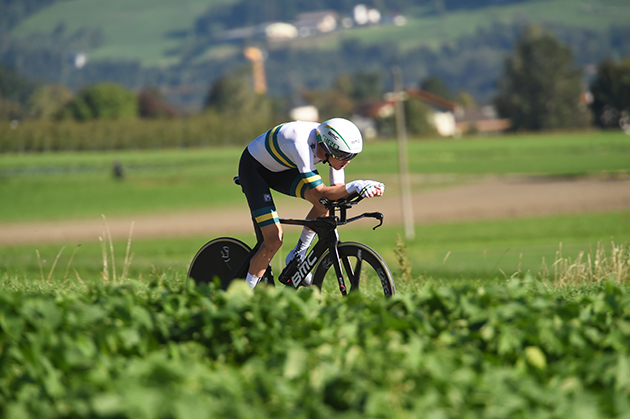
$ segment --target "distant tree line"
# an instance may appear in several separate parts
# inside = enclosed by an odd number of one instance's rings
[[[439,49],[422,47],[401,51],[396,44],[367,44],[358,40],[343,41],[338,51],[326,51],[287,49],[271,50],[266,65],[270,74],[283,74],[281,78],[270,77],[268,81],[272,92],[286,94],[297,87],[319,88],[329,86],[340,74],[362,70],[381,73],[386,86],[391,89],[390,69],[393,64],[402,67],[404,83],[412,85],[424,78],[435,75],[441,78],[452,91],[465,90],[481,103],[488,102],[496,92],[496,81],[500,77],[505,57],[511,53],[526,26],[519,24],[495,24],[490,27],[479,29],[475,35],[462,38]],[[612,29],[608,34],[596,34],[591,31],[556,26],[549,29],[556,38],[571,49],[576,64],[580,67],[590,63],[598,63],[612,56],[630,56],[630,27]]]
[[[269,49],[266,64],[269,93],[279,98],[299,89],[324,89],[330,87],[338,76],[363,70],[379,74],[386,88],[391,88],[390,67],[395,64],[402,68],[404,82],[411,84],[433,75],[440,77],[452,91],[466,91],[479,103],[488,103],[496,92],[496,80],[500,77],[504,59],[513,49],[525,25],[521,23],[497,24],[487,28],[480,28],[474,35],[461,38],[438,49],[424,47],[402,50],[395,44],[370,44],[356,40],[344,40],[339,49],[322,51],[316,49],[304,50],[289,48]],[[240,53],[218,60],[201,62],[198,57],[209,45],[207,40],[198,40],[186,46],[179,64],[162,68],[147,68],[134,61],[91,61],[79,70],[72,62],[73,52],[94,48],[103,42],[103,36],[99,29],[85,28],[70,33],[62,24],[52,34],[38,34],[19,39],[0,35],[0,63],[15,69],[26,78],[40,82],[64,84],[74,91],[105,79],[135,89],[150,86],[170,87],[172,91],[187,91],[191,93],[166,95],[167,99],[176,106],[198,107],[203,104],[205,92],[210,84],[225,73],[249,64]],[[571,48],[576,65],[597,64],[610,57],[630,56],[630,27],[616,27],[604,33],[555,25],[549,28],[557,39]]]
[[[79,121],[84,121],[100,119],[155,118],[170,118],[176,116],[176,112],[170,105],[165,102],[157,90],[153,88],[145,88],[136,93],[118,84],[106,82],[89,85],[83,88],[75,95],[66,86],[59,84],[37,84],[20,77],[16,72],[5,67],[0,64],[0,120],[27,119],[62,120],[73,119]]]
[[[622,60],[603,59],[588,82],[592,96],[587,95],[583,70],[576,62],[571,49],[555,37],[551,31],[531,26],[519,36],[513,50],[503,59],[500,72],[495,81],[498,87],[492,100],[501,115],[511,119],[513,130],[543,130],[581,128],[593,123],[604,128],[618,127],[623,124],[630,125],[630,57]],[[15,71],[0,65],[0,120],[17,119],[37,119],[51,121],[133,120],[139,118],[165,119],[175,117],[175,112],[160,95],[156,89],[146,88],[134,92],[117,83],[102,83],[87,85],[74,94],[64,85],[35,83],[22,77]],[[233,132],[224,127],[239,127],[238,132],[253,135],[267,126],[282,121],[294,97],[255,94],[252,88],[251,73],[247,66],[238,71],[226,72],[201,93],[204,97],[204,117],[223,125],[222,129],[211,134],[242,141],[243,136],[232,136]],[[354,71],[338,67],[339,74],[324,88],[303,85],[298,91],[300,98],[319,107],[322,119],[334,116],[352,117],[364,105],[380,101],[387,89],[386,74],[378,67],[367,67]],[[413,73],[409,87],[419,87],[467,107],[474,103],[474,99],[464,90],[454,90],[439,76]],[[405,103],[409,131],[414,135],[424,135],[433,131],[424,117],[430,110],[427,105],[413,98]],[[366,52],[353,48],[350,42],[341,47],[354,60],[361,61],[361,54],[375,54],[377,49]],[[376,119],[382,133],[392,132],[393,119]],[[21,141],[15,140],[15,144],[33,144],[41,148],[45,140]],[[322,57],[321,66],[335,65],[334,59]],[[63,149],[64,140],[58,139],[49,149]],[[204,144],[203,140],[187,138],[185,144]],[[396,50],[379,52],[390,55],[394,63]],[[173,135],[169,145],[177,141],[178,135]],[[293,59],[307,58],[298,54]],[[282,73],[291,78],[291,71]],[[143,144],[154,144],[143,140]]]

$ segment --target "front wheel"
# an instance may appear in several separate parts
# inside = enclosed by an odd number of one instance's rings
[[[393,277],[385,261],[372,249],[366,245],[356,242],[345,242],[338,245],[338,250],[344,274],[344,281],[350,292],[357,292],[360,288],[363,293],[382,293],[386,296],[393,296],[396,292]],[[326,250],[322,256],[314,274],[313,284],[321,289],[329,291],[339,288],[330,252]]]

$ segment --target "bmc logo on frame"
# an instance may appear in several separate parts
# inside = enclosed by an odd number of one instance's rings
[[[291,280],[294,286],[296,287],[299,285],[303,278],[307,276],[310,271],[316,263],[318,259],[311,252],[306,258],[300,265],[296,273],[292,276]]]

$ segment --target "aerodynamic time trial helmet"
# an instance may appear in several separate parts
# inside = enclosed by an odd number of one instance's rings
[[[317,127],[317,135],[318,143],[321,143],[326,153],[339,160],[349,160],[353,158],[362,151],[362,137],[360,131],[354,123],[346,119],[340,118],[334,118],[323,122]]]

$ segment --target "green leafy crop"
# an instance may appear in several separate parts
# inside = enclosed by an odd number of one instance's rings
[[[0,416],[8,418],[34,417],[45,418],[77,417],[130,418],[290,417],[294,418],[365,417],[509,418],[626,417],[630,403],[630,294],[625,287],[606,282],[599,291],[567,301],[532,280],[511,281],[503,285],[484,286],[427,287],[412,295],[401,294],[389,299],[354,296],[331,300],[310,289],[299,290],[260,288],[252,291],[240,282],[225,292],[209,287],[183,289],[177,285],[143,284],[131,281],[119,286],[91,285],[86,292],[65,291],[35,295],[17,291],[0,293]]]

